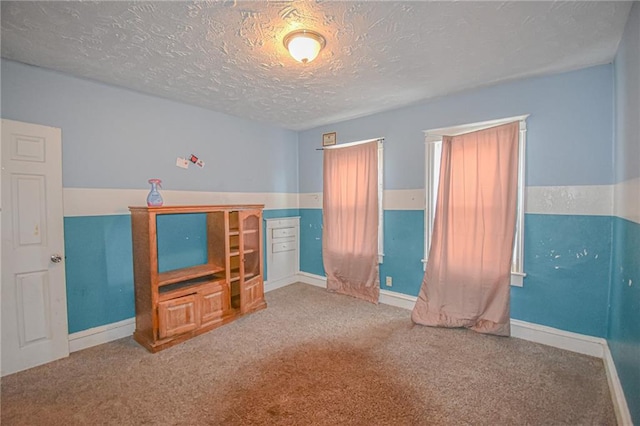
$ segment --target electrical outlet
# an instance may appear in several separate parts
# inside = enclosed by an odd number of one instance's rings
[[[391,287],[392,285],[392,277],[388,276],[386,278],[386,286]]]

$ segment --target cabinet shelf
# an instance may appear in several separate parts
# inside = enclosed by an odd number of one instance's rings
[[[158,274],[158,286],[161,287],[180,282],[199,278],[224,272],[224,268],[209,264],[195,266],[163,272]]]
[[[191,294],[196,293],[199,288],[204,285],[220,285],[224,283],[225,278],[214,275],[209,275],[201,277],[164,286],[159,288],[159,300],[167,300]]]
[[[236,269],[231,271],[230,278],[230,282],[234,282],[239,280],[240,278],[240,273],[238,269]],[[255,277],[260,274],[254,273],[245,273],[244,278],[245,282]]]
[[[232,256],[238,256],[240,253],[239,247],[232,247],[231,246],[229,255]],[[250,254],[255,252],[258,250],[251,248],[245,248],[243,251],[244,254]]]

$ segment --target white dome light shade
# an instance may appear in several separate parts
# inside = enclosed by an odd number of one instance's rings
[[[283,41],[284,45],[289,51],[292,57],[299,62],[306,63],[313,61],[317,56],[326,43],[324,37],[318,33],[308,30],[297,30],[286,35]]]

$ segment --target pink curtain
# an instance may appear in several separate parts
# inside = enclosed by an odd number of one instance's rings
[[[412,320],[416,323],[431,326],[454,327],[466,327],[479,332],[510,336],[510,311],[509,306],[511,261],[516,219],[518,142],[519,122],[509,124],[453,137],[443,137],[441,168],[433,235],[427,266],[418,299],[412,313]]]
[[[323,231],[323,242],[322,249],[324,266],[327,277],[327,290],[378,303],[379,293],[378,250],[378,178],[377,141],[347,147],[324,150]]]

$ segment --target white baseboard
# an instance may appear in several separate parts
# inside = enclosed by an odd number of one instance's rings
[[[273,281],[266,281],[264,284],[264,293],[269,292],[274,290],[294,283],[299,281],[298,275],[293,275],[293,276]]]
[[[381,289],[380,291],[379,302],[384,304],[402,308],[408,310],[412,310],[415,304],[417,298],[413,296]],[[298,281],[303,283],[312,285],[323,288],[326,288],[326,277],[304,272],[300,272],[298,275]]]
[[[623,426],[633,426],[633,424],[622,386],[620,382],[612,355],[608,346],[605,343],[603,354],[603,359],[606,373],[615,413],[618,425]]]
[[[591,356],[601,358],[603,357],[603,347],[607,344],[605,339],[580,334],[515,319],[511,319],[511,336],[517,338],[547,345],[566,350]]]
[[[326,288],[326,277],[308,273],[304,272],[297,273],[298,281],[303,283],[312,285],[323,288]]]
[[[417,299],[415,296],[411,296],[396,292],[380,289],[379,303],[393,306],[409,310],[413,310]]]
[[[135,318],[130,318],[118,322],[105,325],[74,333],[69,335],[69,348],[70,352],[74,352],[126,337],[131,336],[135,329]]]

